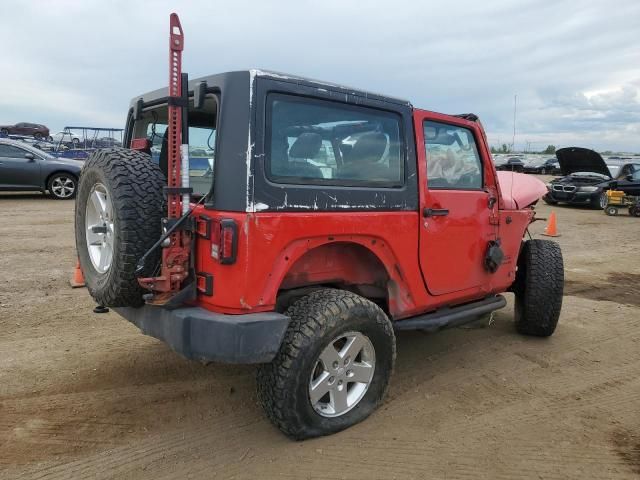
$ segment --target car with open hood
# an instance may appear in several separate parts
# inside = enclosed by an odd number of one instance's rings
[[[563,176],[552,180],[548,185],[548,193],[542,198],[546,203],[552,205],[560,203],[583,205],[598,209],[603,209],[607,202],[605,183],[613,180],[610,170],[602,157],[596,152],[587,148],[575,147],[561,148],[555,153],[560,165],[560,169]]]

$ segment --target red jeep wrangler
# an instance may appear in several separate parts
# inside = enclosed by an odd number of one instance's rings
[[[394,330],[434,330],[463,324],[506,305],[502,292],[515,292],[515,326],[524,335],[551,336],[557,325],[563,295],[563,261],[556,242],[522,239],[535,214],[533,206],[547,191],[541,182],[519,174],[495,172],[482,126],[474,115],[445,115],[417,109],[407,101],[314,80],[255,70],[232,72],[205,77],[188,83],[180,74],[179,61],[169,87],[133,99],[126,124],[125,143],[133,148],[100,150],[87,160],[80,178],[76,207],[76,242],[82,270],[91,296],[189,359],[258,364],[258,397],[271,421],[288,436],[299,439],[337,432],[366,418],[382,402],[393,367],[396,348]]]

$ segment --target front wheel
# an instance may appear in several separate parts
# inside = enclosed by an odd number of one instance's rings
[[[546,175],[547,173],[547,172],[546,168],[542,168],[540,173],[542,174],[540,175]]]
[[[47,184],[47,188],[52,198],[60,200],[66,200],[74,198],[76,196],[77,180],[74,175],[66,173],[57,173],[50,178]]]
[[[607,215],[611,216],[615,216],[618,214],[618,210],[616,207],[612,206],[607,206],[604,210],[606,214]]]
[[[386,392],[395,360],[395,338],[390,320],[376,304],[351,292],[331,289],[320,289],[296,301],[287,311],[291,321],[279,352],[271,363],[260,366],[257,373],[258,398],[268,417],[283,433],[297,440],[331,434],[347,428],[365,419],[379,406]]]
[[[607,207],[608,201],[606,191],[603,191],[591,197],[591,207],[595,209],[602,210],[603,210]]]
[[[517,331],[522,334],[527,335],[546,337],[552,335],[556,328],[561,310],[564,284],[564,273],[562,252],[559,245],[552,241],[536,239],[525,241],[518,260],[518,267],[513,290],[515,294],[515,322]]]

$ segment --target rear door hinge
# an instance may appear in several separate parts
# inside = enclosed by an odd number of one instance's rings
[[[211,220],[208,216],[200,215],[196,220],[196,233],[200,236],[206,239],[211,239]]]
[[[196,275],[196,280],[197,290],[201,293],[208,296],[213,296],[213,275],[203,272],[198,272]]]

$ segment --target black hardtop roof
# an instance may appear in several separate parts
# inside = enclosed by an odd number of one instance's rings
[[[378,94],[355,88],[289,74],[258,69],[245,70],[225,72],[193,79],[189,81],[189,91],[193,90],[197,83],[204,81],[211,87],[233,81],[234,77],[237,79],[244,77],[251,80],[256,77],[260,77],[312,87],[376,100],[395,104],[408,106],[413,108],[411,104],[408,100],[401,99],[390,96]],[[168,87],[164,87],[135,97],[131,101],[132,107],[141,97],[145,104],[161,100],[167,97]]]

